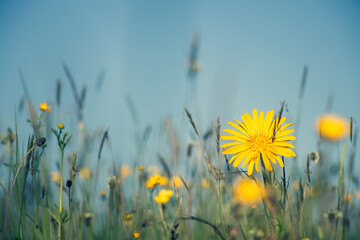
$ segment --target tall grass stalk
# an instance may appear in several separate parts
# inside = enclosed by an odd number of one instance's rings
[[[64,149],[62,149],[61,152],[61,159],[60,176],[60,189],[59,206],[59,212],[61,216],[62,210],[62,201],[63,185],[63,163],[64,153]],[[58,239],[60,240],[61,238],[61,226],[62,222],[60,221],[59,220],[58,233]]]

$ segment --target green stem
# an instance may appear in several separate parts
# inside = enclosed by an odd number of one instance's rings
[[[59,215],[61,215],[62,211],[62,200],[63,184],[63,163],[64,151],[62,148],[61,153],[61,167],[60,172],[61,170],[60,175],[61,173],[60,182],[60,198],[59,202],[60,200],[59,207]],[[61,218],[59,222],[58,233],[58,239],[60,240],[61,238]]]
[[[164,215],[163,212],[161,203],[159,203],[158,206],[159,206],[160,216],[165,229],[166,235],[167,237],[168,231],[168,227],[165,221]]]

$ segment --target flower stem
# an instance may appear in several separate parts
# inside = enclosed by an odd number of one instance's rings
[[[168,227],[165,221],[163,212],[161,203],[159,203],[158,206],[159,206],[160,216],[166,232],[166,236],[168,233]]]
[[[63,184],[63,163],[64,151],[62,148],[61,153],[61,167],[60,172],[61,170],[60,175],[61,173],[60,180],[60,198],[59,203],[60,201],[59,206],[59,215],[61,215],[62,211],[62,200]],[[60,240],[61,238],[61,218],[59,222],[58,235],[58,239]]]

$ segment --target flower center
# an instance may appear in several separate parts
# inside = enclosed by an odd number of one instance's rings
[[[262,134],[258,134],[251,136],[250,141],[250,142],[253,148],[254,149],[259,152],[263,152],[268,145],[267,141],[268,142],[266,137]]]

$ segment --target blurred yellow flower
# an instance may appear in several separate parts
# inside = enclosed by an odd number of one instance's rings
[[[123,218],[125,221],[129,221],[133,219],[131,218],[133,218],[131,214],[125,214]]]
[[[134,231],[133,236],[135,239],[139,238],[140,237],[140,233],[138,231]]]
[[[209,188],[211,185],[210,181],[206,180],[208,179],[203,178],[201,182],[201,186],[204,188]]]
[[[351,203],[353,198],[353,195],[351,194],[345,194],[343,197],[343,201],[346,202]]]
[[[41,111],[46,112],[47,112],[51,111],[52,107],[48,105],[46,104],[48,103],[43,102],[45,103],[41,103],[39,107]]]
[[[176,188],[181,187],[184,185],[183,182],[179,176],[176,176],[172,177],[170,184]]]
[[[242,167],[248,165],[247,170],[248,175],[252,175],[254,166],[257,172],[260,173],[259,162],[261,158],[267,170],[271,172],[273,169],[271,163],[276,164],[277,161],[284,168],[284,164],[280,156],[289,157],[295,157],[296,155],[292,149],[296,148],[288,141],[296,140],[296,136],[287,136],[295,130],[293,129],[286,129],[295,123],[284,124],[286,120],[285,117],[273,119],[274,115],[274,111],[267,112],[265,116],[263,112],[258,113],[257,109],[253,109],[253,117],[251,117],[249,113],[245,113],[242,117],[243,122],[233,119],[237,124],[230,122],[227,123],[237,130],[225,129],[223,131],[232,135],[221,135],[221,139],[234,141],[222,145],[223,150],[222,151],[223,154],[234,154],[229,161],[229,163],[234,162],[232,166],[237,167],[242,161]]]
[[[56,184],[60,184],[60,176],[59,172],[55,171],[51,171],[53,172],[50,172],[51,177],[51,181],[55,182]]]
[[[125,165],[123,165],[122,167],[121,165],[120,172],[122,178],[126,178],[131,175],[132,171],[132,170],[129,166]]]
[[[59,129],[64,129],[64,124],[63,123],[59,123],[58,126]]]
[[[348,135],[350,130],[348,121],[344,118],[338,115],[330,113],[326,114],[324,114],[319,117],[316,121],[316,129],[320,136],[321,137],[327,140],[332,141],[336,141],[341,139],[347,136]]]
[[[257,185],[254,181],[245,179],[236,183],[233,189],[233,195],[236,201],[242,204],[251,205],[253,205],[261,201],[262,199],[261,193],[265,194],[264,193],[264,191],[260,188]]]
[[[141,171],[143,170],[143,166],[138,166],[138,170]]]
[[[106,196],[106,190],[102,190],[101,193],[102,196]]]
[[[173,191],[171,190],[162,189],[156,197],[155,195],[155,201],[162,204],[167,203],[172,195],[173,195]]]
[[[158,185],[160,184],[161,176],[159,175],[153,175],[155,176],[151,176],[147,181],[145,184],[146,187],[149,188],[153,188]]]
[[[166,177],[161,176],[160,179],[160,183],[158,183],[162,186],[164,186],[168,184],[168,178]]]
[[[80,178],[86,179],[90,178],[91,174],[90,170],[88,169],[90,168],[85,167],[81,169],[80,168],[79,174]]]

